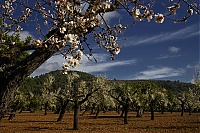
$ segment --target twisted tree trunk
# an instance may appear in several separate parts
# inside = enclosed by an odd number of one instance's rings
[[[99,104],[97,107],[97,111],[95,117],[97,119],[99,115],[100,109]]]
[[[123,117],[125,110],[124,106],[122,106],[122,111],[120,117]]]
[[[129,105],[130,104],[125,104],[124,109],[124,124],[128,124],[128,119],[127,121],[128,117]]]
[[[57,121],[58,122],[62,121],[63,118],[66,111],[67,106],[69,102],[69,100],[66,100],[62,105],[60,113],[58,118]]]
[[[140,107],[142,106],[137,106],[137,112],[136,117],[142,117],[143,113],[143,108]]]
[[[35,50],[32,54],[20,62],[15,65],[8,68],[2,72],[0,72],[0,85],[1,83],[0,90],[0,121],[4,116],[4,115],[6,112],[9,104],[12,100],[13,99],[13,95],[17,88],[22,84],[26,77],[27,77],[31,74],[48,59],[55,53],[58,49],[52,44],[47,43],[48,47],[49,48],[43,48]],[[53,33],[53,30],[51,34],[55,33],[55,30]]]
[[[14,117],[15,117],[17,109],[20,103],[18,100],[17,100],[14,106],[13,107],[13,108],[9,117],[8,120],[12,120],[13,118]]]

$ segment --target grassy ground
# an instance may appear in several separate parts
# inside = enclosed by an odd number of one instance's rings
[[[117,133],[147,133],[145,132],[152,133],[162,133],[166,132],[171,133],[200,133],[200,113],[195,113],[190,116],[186,112],[182,118],[179,113],[174,113],[172,114],[167,112],[163,114],[155,113],[155,120],[153,121],[150,120],[150,113],[146,112],[142,118],[136,118],[134,113],[129,113],[128,124],[124,125],[123,122],[123,118],[120,118],[118,114],[114,112],[100,113],[99,118],[94,120],[94,116],[92,116],[87,113],[83,116],[80,116],[80,120],[79,125],[80,129],[77,131],[72,130],[73,124],[73,113],[66,113],[62,122],[56,122],[58,115],[51,113],[53,112],[48,112],[48,115],[44,116],[44,112],[36,112],[34,113],[24,112],[20,114],[17,113],[12,121],[8,121],[7,117],[0,121],[0,133],[27,133],[31,132],[40,133],[40,132],[53,133],[79,132],[84,133],[110,133],[108,132]]]

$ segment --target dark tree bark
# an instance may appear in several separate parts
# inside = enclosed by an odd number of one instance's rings
[[[154,120],[154,101],[151,101],[149,107],[150,105],[151,116],[151,120]]]
[[[61,110],[60,107],[58,109],[57,107],[54,113],[55,114],[59,114]]]
[[[97,110],[95,118],[96,120],[98,118],[100,110],[100,107],[98,105]]]
[[[19,112],[20,115],[23,111],[24,109],[25,108],[21,108]]]
[[[143,108],[140,107],[142,106],[137,106],[136,110],[137,112],[136,117],[142,117],[143,113]]]
[[[162,105],[161,110],[161,114],[164,114],[164,109],[165,109],[164,105]]]
[[[189,105],[189,109],[188,112],[189,110],[189,115],[191,115],[192,109],[191,105],[190,107]]]
[[[175,106],[173,104],[171,107],[170,113],[171,111],[171,115],[173,113],[174,109]]]
[[[79,128],[78,126],[79,120],[80,105],[79,102],[75,101],[77,102],[73,102],[75,103],[74,106],[74,117],[73,130],[78,130]]]
[[[120,117],[123,117],[124,115],[125,109],[123,105],[122,107],[122,111]]]
[[[9,117],[8,120],[12,120],[13,118],[14,116],[15,118],[16,112],[20,102],[17,100],[14,106],[13,107],[13,108]]]
[[[128,124],[128,119],[127,121],[128,117],[129,105],[130,104],[126,104],[124,107],[124,124]]]
[[[47,43],[48,48],[45,48],[37,49],[29,56],[20,62],[19,62],[13,66],[10,67],[1,72],[0,73],[0,85],[1,83],[0,90],[0,120],[2,119],[7,110],[9,104],[12,100],[13,99],[13,95],[16,89],[23,83],[24,79],[30,75],[31,74],[57,51],[59,51],[58,50],[55,45]],[[50,32],[49,35],[55,34],[57,30],[54,30]]]
[[[89,107],[87,106],[86,105],[85,109],[81,115],[82,116],[87,112]]]
[[[182,102],[181,105],[181,116],[185,115],[184,114],[184,102]]]
[[[120,114],[120,105],[116,105],[116,113]]]
[[[61,108],[61,110],[58,118],[57,121],[58,122],[62,121],[63,118],[66,111],[67,106],[69,102],[67,99],[63,104]]]
[[[94,103],[93,102],[90,115],[95,114],[94,111],[95,113],[95,108],[96,104]]]
[[[46,102],[45,103],[45,111],[44,115],[47,115],[48,105],[49,105],[48,101]]]

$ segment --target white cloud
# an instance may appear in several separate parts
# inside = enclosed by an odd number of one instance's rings
[[[90,73],[99,72],[104,72],[109,70],[113,67],[124,66],[133,64],[137,63],[137,60],[132,59],[134,60],[119,61],[114,61],[102,62],[96,63],[92,62],[94,63],[88,63],[90,64],[85,63],[80,65],[79,66],[77,69],[77,70],[86,72]]]
[[[35,37],[28,31],[21,31],[20,34],[20,38],[23,42],[25,40],[27,36],[31,36],[33,38]],[[7,34],[11,35],[14,34],[14,31],[10,32]]]
[[[60,55],[56,55],[54,56],[53,56],[50,58],[38,68],[30,75],[32,76],[36,76],[41,74],[50,72],[51,71],[60,70],[62,67],[62,63],[66,62],[65,61],[65,59]]]
[[[110,23],[109,22],[113,19],[116,18],[120,18],[120,14],[116,11],[112,11],[114,12],[108,12],[103,15],[104,18],[106,22]],[[104,21],[102,20],[101,19],[102,19],[100,15],[98,15],[97,18],[99,18],[101,21],[102,24],[104,24]]]
[[[134,79],[157,79],[171,77],[180,76],[184,74],[185,72],[185,70],[181,68],[179,69],[175,69],[168,67],[158,67],[150,66],[148,70],[142,71],[134,75]]]
[[[83,58],[80,62],[80,65],[75,69],[74,70],[82,71],[85,72],[89,73],[100,72],[104,72],[109,70],[113,67],[122,66],[124,66],[137,63],[137,60],[136,59],[121,61],[114,60],[112,61],[111,62],[109,54],[93,54],[97,61],[97,63],[93,60],[91,61],[86,58],[88,57],[83,56]]]
[[[109,12],[104,14],[104,19],[109,21],[110,20],[114,18],[119,18],[120,16],[120,14],[116,11],[112,11],[114,12]]]
[[[199,63],[195,63],[193,64],[189,64],[185,67],[188,69],[193,69],[195,71],[196,70],[200,70],[200,64]]]
[[[190,69],[194,69],[195,67],[189,64],[188,64],[186,68]]]
[[[171,58],[180,57],[182,55],[171,55],[173,56],[165,55],[161,55],[157,58],[155,59],[164,59]]]
[[[145,44],[152,44],[159,43],[170,40],[182,39],[200,35],[199,26],[197,23],[196,25],[192,25],[180,30],[172,32],[168,32],[162,33],[155,35],[151,35],[137,36],[129,37],[131,38],[127,39],[131,41],[127,42],[126,41],[127,45],[128,46],[133,46]]]
[[[180,50],[180,48],[174,47],[169,47],[169,51],[173,53],[178,53]]]
[[[98,72],[104,72],[109,70],[113,67],[122,66],[124,66],[137,63],[137,60],[135,59],[123,61],[115,61],[117,60],[111,61],[109,55],[110,54],[94,54],[94,55],[98,62],[96,63],[94,60],[90,61],[87,57],[83,56],[82,60],[80,61],[80,65],[76,68],[71,68],[71,70],[75,70],[80,71],[91,73]],[[49,59],[34,72],[31,76],[35,76],[40,74],[45,73],[56,70],[61,70],[62,68],[62,64],[67,61],[60,55],[57,55],[53,56]]]
[[[30,76],[35,76],[50,72],[50,71],[54,71],[59,69],[59,64],[56,62],[52,63],[48,63],[46,62],[42,65],[37,69],[35,69],[37,70],[33,72]]]

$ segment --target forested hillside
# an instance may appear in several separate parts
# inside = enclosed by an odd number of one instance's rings
[[[24,82],[20,87],[20,91],[21,90],[25,92],[31,91],[32,92],[35,94],[41,93],[41,90],[43,87],[44,80],[49,76],[47,75],[52,75],[55,79],[55,81],[53,83],[53,87],[54,89],[58,89],[59,87],[61,88],[65,88],[67,82],[66,81],[67,77],[66,76],[68,75],[63,74],[63,71],[59,70],[55,70],[57,71],[54,71],[44,74],[38,76],[32,77],[27,78]],[[74,71],[69,71],[68,73],[70,74],[72,72],[76,72],[80,77],[80,79],[85,81],[90,80],[93,78],[95,78],[95,76],[84,72]]]
[[[118,81],[122,81],[128,84],[134,84],[136,82],[153,82],[157,84],[159,86],[166,89],[171,91],[174,92],[174,93],[183,91],[189,89],[187,88],[191,88],[195,86],[191,83],[182,82],[178,81],[162,80],[115,80]]]
[[[31,77],[27,78],[24,82],[20,87],[20,90],[25,91],[30,91],[34,93],[35,94],[37,94],[41,92],[41,88],[43,87],[43,83],[45,79],[46,79],[48,75],[53,75],[51,76],[55,77],[55,82],[53,83],[53,87],[54,89],[58,89],[59,87],[64,88],[66,85],[66,76],[68,75],[62,74],[64,73],[60,70],[56,70],[45,74],[39,75],[41,76]],[[108,81],[115,82],[123,82],[127,84],[133,84],[137,82],[153,82],[157,84],[159,86],[171,91],[175,93],[178,92],[180,92],[186,90],[191,87],[192,89],[193,85],[194,84],[177,81],[163,80],[110,80]],[[74,71],[69,71],[69,73],[73,72],[77,72],[81,78],[80,79],[85,81],[90,80],[93,78],[95,78],[95,76],[84,72]]]

